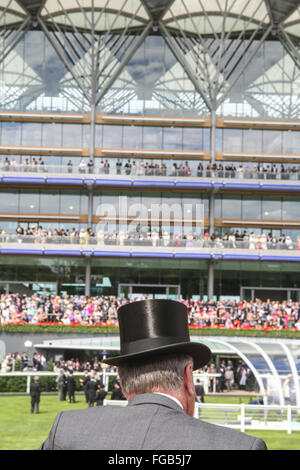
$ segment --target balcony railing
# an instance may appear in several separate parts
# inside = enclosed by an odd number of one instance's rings
[[[213,240],[207,240],[197,236],[193,238],[188,236],[184,238],[166,233],[161,237],[157,235],[152,235],[138,236],[134,234],[118,233],[87,237],[83,231],[81,235],[73,234],[63,236],[43,234],[31,235],[22,235],[7,233],[0,233],[0,244],[45,245],[73,245],[97,247],[101,246],[116,247],[130,247],[175,248],[205,249],[205,248],[213,250],[217,249],[261,251],[274,250],[287,252],[296,250],[300,252],[300,242],[295,242],[290,239],[283,241],[266,241],[256,237],[249,240],[223,240],[220,238]]]
[[[111,176],[140,177],[185,177],[229,179],[264,180],[294,181],[300,180],[300,169],[298,168],[274,171],[250,169],[247,167],[239,168],[235,170],[229,169],[198,168],[194,166],[186,166],[185,162],[177,163],[177,167],[169,165],[165,167],[161,164],[146,166],[142,167],[133,165],[126,167],[124,163],[119,168],[114,164],[107,167],[96,165],[87,166],[87,164],[81,165],[52,165],[38,164],[25,166],[21,164],[12,165],[3,163],[0,166],[2,173],[15,175],[18,174],[24,174],[28,175],[37,174],[46,176],[48,174],[79,175]]]

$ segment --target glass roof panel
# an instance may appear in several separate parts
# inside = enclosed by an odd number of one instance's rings
[[[131,17],[121,15],[117,16],[116,14],[106,12],[105,14],[101,16],[95,25],[95,32],[103,31],[124,29],[128,27],[133,27],[142,25],[141,21]],[[54,17],[55,23],[66,26],[75,27],[81,29],[86,29],[90,30],[92,22],[92,16],[91,12],[87,12],[83,16],[81,12],[75,12],[73,13],[68,13],[68,15],[61,14]]]
[[[0,26],[7,26],[23,21],[26,16],[26,14],[24,11],[18,4],[15,0],[7,1],[0,0]]]
[[[300,8],[299,8],[295,10],[293,14],[288,17],[284,22],[283,24],[284,26],[290,24],[292,22],[299,21],[300,19]]]
[[[186,16],[190,14],[194,16],[206,13],[209,15],[221,15],[224,13],[234,15],[240,15],[244,18],[249,18],[254,21],[269,23],[269,15],[265,4],[263,0],[254,0],[250,2],[247,0],[231,0],[227,2],[220,2],[217,0],[175,0],[175,1],[169,10],[165,14],[163,18],[164,22],[170,20],[172,16],[177,17]]]
[[[122,2],[118,0],[94,0],[95,14],[95,21],[100,10],[104,9],[121,13],[122,15],[126,15],[131,17],[137,15],[141,21],[149,20],[149,17],[141,2],[137,2],[136,0],[126,0]],[[57,15],[61,16],[62,10],[67,11],[77,10],[81,11],[80,16],[83,16],[82,11],[80,10],[79,5],[82,9],[91,10],[91,0],[82,0],[78,1],[74,0],[63,0],[63,2],[59,0],[47,0],[40,16]]]
[[[11,1],[4,0],[0,0],[0,10],[6,11],[10,11],[13,15],[14,13],[17,15],[25,15],[25,12],[17,2],[16,0],[9,0]]]
[[[198,16],[198,17],[178,19],[177,20],[168,22],[168,28],[180,29],[186,32],[194,33],[196,32],[204,36],[207,35],[218,34],[223,31],[237,32],[256,29],[258,27],[255,23],[233,17],[226,17],[226,19],[221,16]]]

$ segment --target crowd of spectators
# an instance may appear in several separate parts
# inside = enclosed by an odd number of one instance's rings
[[[234,249],[239,248],[253,250],[300,250],[300,233],[294,242],[289,235],[282,234],[277,237],[271,233],[256,233],[252,231],[245,230],[241,232],[239,230],[227,231],[223,235],[204,233],[205,234],[191,233],[173,233],[167,230],[153,230],[145,231],[138,225],[135,231],[116,231],[110,232],[101,228],[95,231],[91,227],[66,229],[62,228],[56,229],[46,229],[41,226],[26,228],[19,225],[14,233],[7,232],[6,228],[0,229],[0,243],[18,242],[19,243],[47,243],[68,244],[132,246],[173,247],[208,248],[215,248]]]
[[[113,174],[129,176],[147,176],[202,177],[270,179],[300,179],[300,167],[297,165],[271,164],[259,162],[249,166],[249,164],[222,163],[220,162],[211,164],[203,161],[195,162],[179,160],[165,163],[161,160],[158,164],[157,160],[145,160],[117,159],[114,163],[106,159],[80,159],[79,163],[75,163],[71,158],[67,164],[47,166],[41,156],[37,157],[25,158],[22,163],[18,163],[15,157],[6,157],[2,162],[2,169],[7,172],[12,171],[35,172],[60,172],[90,174],[101,174],[106,175]]]
[[[12,324],[25,323],[29,324],[50,323],[58,323],[66,325],[87,325],[118,326],[117,309],[124,304],[136,300],[140,300],[140,297],[130,299],[104,296],[92,297],[69,295],[62,296],[54,295],[43,295],[35,294],[31,296],[15,294],[1,294],[0,299],[0,319],[2,324]],[[186,299],[179,300],[185,303],[188,309],[188,320],[191,328],[230,328],[281,329],[292,328],[300,330],[300,303],[290,300],[281,302],[273,300],[262,301],[258,298],[254,301],[240,300],[221,300],[213,301]]]
[[[102,362],[103,356],[94,356],[85,360],[80,360],[77,358],[65,359],[62,357],[54,363],[52,371],[58,374],[57,384],[62,381],[63,385],[60,396],[60,400],[66,400],[68,379],[71,374],[81,373],[80,384],[83,388],[87,381],[94,377],[98,383],[98,388],[104,385],[103,376],[104,372],[115,375],[115,378],[112,384],[113,395],[115,399],[120,399],[118,383],[118,374],[117,367],[107,365]],[[240,361],[234,362],[229,359],[222,359],[217,367],[215,363],[211,363],[196,371],[195,374],[207,374],[206,392],[230,392],[235,388],[248,391],[252,390],[254,385],[254,380],[250,369]],[[19,370],[26,372],[26,371],[45,372],[49,366],[44,355],[39,353],[35,353],[31,361],[26,351],[21,354],[9,352],[3,360],[1,364],[1,372],[12,372],[16,370],[16,363],[19,362],[20,366]]]

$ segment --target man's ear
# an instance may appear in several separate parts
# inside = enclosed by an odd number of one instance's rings
[[[189,396],[193,396],[195,394],[195,390],[193,378],[193,367],[191,363],[190,363],[185,367],[184,374],[184,382],[185,388],[189,395]]]

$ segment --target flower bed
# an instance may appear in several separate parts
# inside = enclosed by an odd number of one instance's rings
[[[45,332],[58,333],[69,333],[74,332],[87,335],[96,334],[119,334],[119,330],[118,326],[97,323],[89,325],[83,325],[79,323],[73,323],[69,325],[58,323],[45,322],[43,323],[32,324],[24,323],[9,323],[0,325],[0,332],[11,333],[41,333]],[[263,337],[300,338],[300,331],[295,328],[284,328],[278,329],[267,327],[263,328],[242,327],[229,329],[222,326],[213,327],[204,326],[200,327],[193,325],[189,326],[190,335],[208,336],[244,336]]]

